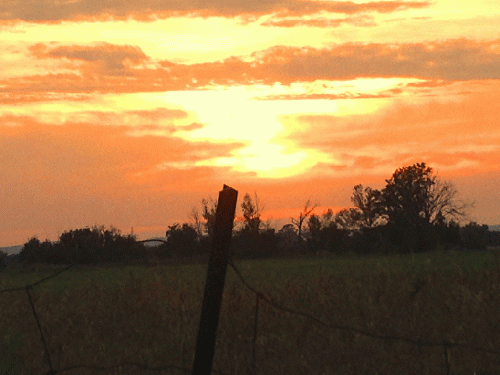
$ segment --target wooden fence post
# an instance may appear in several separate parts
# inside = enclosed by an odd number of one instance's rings
[[[208,268],[203,301],[192,373],[194,375],[208,375],[211,373],[215,349],[216,335],[218,324],[227,267],[229,247],[234,219],[238,192],[234,189],[228,186],[224,185],[219,194],[216,212],[214,235],[208,264]]]

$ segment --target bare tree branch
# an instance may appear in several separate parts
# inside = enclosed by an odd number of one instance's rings
[[[308,199],[303,210],[299,215],[299,219],[291,218],[291,220],[292,224],[296,226],[298,230],[298,236],[299,240],[303,240],[302,233],[302,228],[305,220],[314,210],[317,206],[317,204],[316,204],[311,207],[309,207],[311,203],[310,202]]]

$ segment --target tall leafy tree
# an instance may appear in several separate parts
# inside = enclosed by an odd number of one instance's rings
[[[390,223],[414,226],[440,223],[464,217],[468,204],[456,199],[457,193],[451,182],[439,180],[433,173],[433,169],[424,163],[418,163],[413,165],[397,169],[387,183],[386,187],[382,191],[383,212]]]
[[[403,249],[408,248],[412,251],[415,249],[420,250],[436,245],[431,240],[438,226],[443,227],[454,219],[464,216],[467,205],[456,199],[456,190],[450,182],[441,182],[433,173],[433,169],[424,163],[418,163],[413,165],[397,169],[390,179],[386,180],[386,186],[381,193],[381,209],[380,213],[386,219],[391,231],[393,243],[397,242]]]
[[[389,180],[386,180],[387,185],[382,191],[382,196],[385,214],[388,221],[391,224],[413,227],[430,222],[429,202],[432,200],[432,188],[435,183],[436,177],[432,175],[432,169],[423,163],[418,163],[410,166],[397,169]]]
[[[204,220],[205,229],[209,239],[213,238],[213,235],[215,227],[215,221],[218,201],[211,198],[209,202],[207,199],[202,199],[202,216]]]
[[[308,248],[313,251],[318,251],[320,248],[321,236],[322,224],[320,219],[316,214],[311,214],[307,222],[307,227],[309,236],[307,240],[308,242]]]
[[[424,163],[418,163],[413,165],[396,169],[391,178],[387,180],[385,188],[379,191],[362,185],[355,185],[351,200],[355,206],[341,211],[334,216],[337,227],[350,231],[355,230],[362,238],[361,242],[368,242],[372,245],[378,243],[379,248],[386,247],[387,240],[402,251],[416,248],[421,249],[434,246],[440,235],[446,232],[451,223],[464,216],[468,204],[457,200],[457,191],[450,182],[441,180],[433,173],[433,169]]]
[[[370,228],[377,225],[383,211],[382,193],[378,190],[368,187],[364,187],[360,184],[355,186],[351,200],[356,208],[356,216],[359,227],[364,228]]]
[[[256,193],[254,193],[254,200],[247,192],[243,198],[241,206],[243,213],[244,227],[243,229],[254,233],[258,233],[260,228],[261,222],[261,212],[262,208],[258,197]]]

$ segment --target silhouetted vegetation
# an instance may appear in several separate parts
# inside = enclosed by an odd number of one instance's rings
[[[91,264],[114,263],[122,263],[144,258],[146,257],[146,250],[144,246],[136,241],[135,237],[130,235],[124,236],[115,228],[105,229],[103,226],[99,227],[95,226],[91,228],[86,228],[67,231],[62,234],[57,242],[51,242],[47,240],[42,242],[36,237],[31,238],[24,246],[19,256],[19,261],[24,265],[39,263],[62,264]]]
[[[454,249],[483,250],[489,247],[500,246],[500,232],[489,231],[488,226],[473,222],[460,226],[459,221],[464,218],[468,205],[457,199],[457,191],[450,182],[440,180],[424,162],[397,169],[381,191],[367,186],[355,185],[351,198],[354,207],[335,213],[330,209],[321,214],[314,213],[316,206],[307,201],[302,211],[279,231],[261,220],[262,205],[256,193],[244,195],[240,206],[242,214],[235,223],[231,248],[232,257],[253,259],[275,256],[290,256],[309,254],[329,253],[334,255],[401,254]],[[128,263],[132,261],[148,261],[153,258],[163,259],[207,256],[214,229],[217,201],[202,199],[201,213],[194,207],[190,215],[191,222],[169,226],[166,232],[166,243],[153,249],[145,247],[130,235],[124,236],[114,228],[96,227],[72,230],[63,233],[58,242],[42,241],[35,237],[25,243],[18,260],[25,265],[36,263],[73,264]],[[5,255],[0,255],[0,269],[5,266]]]
[[[329,210],[320,215],[314,213],[315,206],[308,201],[298,218],[294,218],[279,231],[271,229],[261,230],[260,211],[249,195],[245,195],[242,206],[244,223],[241,229],[235,232],[232,246],[234,255],[247,258],[328,252],[337,255],[356,254],[360,255],[375,254],[403,254],[438,250],[461,249],[480,250],[490,246],[500,246],[500,233],[489,231],[487,226],[472,222],[462,227],[457,222],[465,217],[468,205],[457,199],[457,191],[450,182],[440,180],[433,174],[433,170],[424,163],[418,163],[414,165],[397,169],[381,191],[356,184],[351,199],[355,207],[342,210],[335,214]]]
[[[269,229],[261,230],[260,211],[249,195],[245,195],[242,206],[244,223],[241,229],[235,232],[232,246],[234,255],[247,258],[328,252],[337,255],[356,254],[360,255],[375,254],[404,254],[437,250],[460,249],[484,249],[488,246],[499,246],[498,236],[488,230],[487,226],[470,223],[461,228],[457,221],[465,216],[467,205],[456,198],[457,192],[450,182],[441,182],[433,173],[432,169],[423,163],[397,169],[381,191],[359,185],[355,186],[351,197],[354,207],[334,214],[330,209],[319,216],[313,212],[315,208],[308,200],[298,218],[294,218],[279,231]]]
[[[177,224],[170,226],[166,233],[167,242],[165,246],[161,247],[165,254],[162,254],[161,258],[172,257],[191,257],[200,252],[200,248],[202,245],[198,234],[194,228],[185,223],[181,225]]]
[[[3,253],[5,252],[0,251],[0,270],[1,272],[4,268],[5,270],[6,264],[7,254]]]

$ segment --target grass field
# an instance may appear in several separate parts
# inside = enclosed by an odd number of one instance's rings
[[[329,324],[352,327],[375,335],[404,337],[421,342],[462,344],[492,350],[500,350],[500,266],[492,251],[469,253],[430,253],[411,256],[329,257],[259,260],[234,262],[246,280],[276,303],[308,313]],[[192,365],[207,264],[167,265],[152,267],[134,266],[71,269],[30,290],[40,320],[54,370],[82,365],[110,367],[127,361],[154,367],[174,365],[188,370]],[[467,347],[418,345],[394,339],[378,339],[348,330],[326,328],[304,317],[279,310],[261,301],[255,344],[255,368],[253,362],[255,295],[242,284],[233,270],[228,269],[214,362],[214,368],[228,374],[496,374],[500,365],[500,355],[475,351]],[[38,329],[25,291],[0,293],[0,374],[46,374],[49,369]],[[26,285],[51,274],[55,269],[47,268],[27,272],[11,271],[0,273],[0,290]],[[187,371],[172,368],[154,372],[131,365],[105,370],[81,368],[63,372],[69,374],[180,374]]]

